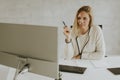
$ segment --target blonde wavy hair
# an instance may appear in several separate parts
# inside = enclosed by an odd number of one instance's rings
[[[93,25],[93,18],[92,11],[90,6],[82,6],[77,12],[73,25],[72,33],[76,36],[79,36],[80,30],[79,26],[78,28],[77,18],[80,12],[85,11],[87,14],[88,12],[89,18],[90,16],[89,28]]]

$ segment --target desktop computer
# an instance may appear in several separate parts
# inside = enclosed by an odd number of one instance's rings
[[[43,75],[57,79],[59,75],[58,76],[59,72],[58,57],[58,28],[53,26],[34,25],[20,24],[4,23],[0,23],[0,64],[1,64],[18,69],[18,73],[22,72],[20,70],[21,70],[27,67],[29,68],[29,72],[35,73],[38,74]]]

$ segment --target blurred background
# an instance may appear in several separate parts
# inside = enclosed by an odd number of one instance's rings
[[[120,56],[120,36],[119,38],[120,30],[120,17],[119,15],[120,11],[119,6],[120,8],[120,0],[0,0],[0,22],[3,23],[14,23],[23,24],[42,25],[55,26],[59,28],[58,35],[58,45],[59,45],[58,49],[59,57],[63,57],[62,56],[64,53],[64,49],[65,43],[64,41],[65,37],[63,34],[63,25],[62,21],[66,21],[64,22],[69,26],[71,26],[73,23],[76,13],[76,12],[80,7],[84,5],[88,5],[92,7],[93,10],[94,22],[95,25],[102,25],[103,27],[103,32],[105,40],[106,46],[106,55],[116,55]],[[6,67],[0,66],[0,80],[11,80],[11,76],[15,75],[10,73],[12,73],[12,70],[10,72],[10,68]],[[23,79],[24,80],[32,80],[30,76]],[[35,74],[34,76],[34,80],[39,80],[39,78],[35,77]],[[14,74],[14,70],[13,72]]]

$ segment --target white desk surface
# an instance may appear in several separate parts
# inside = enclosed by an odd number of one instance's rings
[[[74,66],[87,67],[86,72],[85,70],[84,74],[69,73],[67,72],[61,72],[62,76],[61,75],[62,80],[120,80],[120,75],[115,75],[106,69],[106,68],[119,67],[120,67],[120,55],[119,57],[115,56],[111,56],[113,57],[106,57],[105,59],[101,60],[61,60],[60,59],[59,64],[63,64],[70,65]]]
[[[120,67],[120,55],[119,57],[115,56],[111,56],[113,57],[106,57],[105,59],[101,60],[59,60],[59,64],[63,64],[70,65],[74,66],[87,67],[86,72],[85,70],[84,74],[69,73],[67,72],[59,72],[63,75],[61,76],[62,80],[120,80],[120,75],[115,75],[106,69],[106,68],[119,67]],[[37,80],[53,80],[55,79],[39,75],[35,75],[30,73],[25,73],[27,74],[22,75],[17,79],[20,80],[34,80],[32,79]],[[14,80],[11,78],[15,75],[13,73],[16,71],[12,70],[9,73],[8,77],[7,77],[8,79],[6,80]]]

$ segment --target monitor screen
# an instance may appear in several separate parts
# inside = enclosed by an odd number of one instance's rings
[[[58,29],[57,27],[49,26],[42,26],[19,24],[4,23],[0,23],[0,59],[0,64],[5,64],[5,65],[13,67],[17,65],[15,61],[14,63],[14,58],[10,57],[13,56],[13,57],[20,56],[30,59],[29,60],[29,64],[30,62],[32,67],[31,72],[44,74],[44,72],[49,76],[56,77],[56,74],[58,70],[57,66],[58,58]],[[48,68],[48,66],[51,67],[55,68],[47,71],[45,71],[45,68]],[[54,73],[54,76],[52,75],[50,75]]]

